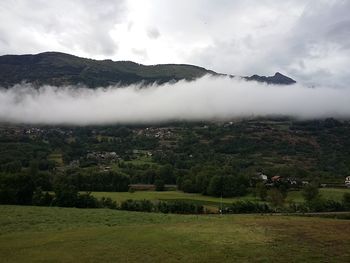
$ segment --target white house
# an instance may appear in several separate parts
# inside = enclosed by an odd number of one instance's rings
[[[345,178],[345,185],[348,187],[350,187],[350,176],[349,176]]]
[[[268,179],[267,175],[264,174],[260,172],[261,173],[257,173],[257,178],[265,182],[265,181],[269,180]]]

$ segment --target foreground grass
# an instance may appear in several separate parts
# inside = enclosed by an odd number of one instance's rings
[[[254,215],[248,216],[193,216],[154,214],[140,213],[98,209],[80,209],[7,206],[0,206],[0,257],[2,262],[188,262],[346,262],[350,261],[350,232],[349,221],[317,218],[287,217]]]

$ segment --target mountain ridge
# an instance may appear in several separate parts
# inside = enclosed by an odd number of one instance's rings
[[[172,83],[181,80],[185,80],[192,81],[205,75],[222,76],[229,76],[225,74],[221,74],[205,68],[188,64],[168,64],[146,65],[139,64],[131,61],[113,61],[109,59],[101,60],[90,59],[59,52],[50,51],[37,54],[13,55],[6,55],[0,56],[0,86],[7,88],[22,82],[27,82],[37,86],[48,84],[58,86],[83,84],[91,88],[104,87],[111,85],[115,85],[126,86],[131,84],[142,83],[146,85],[154,83],[162,84],[168,82]],[[249,77],[241,77],[249,81],[253,81],[264,82],[268,84],[275,84],[284,85],[295,84],[294,80],[278,72],[274,76],[268,77],[256,75]],[[236,77],[231,75],[230,77]]]

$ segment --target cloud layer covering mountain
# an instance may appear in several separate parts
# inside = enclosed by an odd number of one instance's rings
[[[62,87],[44,86],[39,89],[35,89],[28,84],[19,84],[10,89],[0,89],[0,122],[28,123],[59,124],[75,124],[79,125],[117,123],[149,123],[162,121],[183,120],[197,120],[230,119],[246,117],[273,115],[286,115],[301,118],[350,117],[349,89],[337,89],[324,87],[310,88],[297,84],[288,86],[268,85],[255,82],[248,82],[241,79],[232,79],[228,77],[214,77],[206,76],[193,82],[181,81],[175,84],[154,85],[143,89],[138,85],[133,85],[125,88],[111,87],[93,90],[74,86]]]

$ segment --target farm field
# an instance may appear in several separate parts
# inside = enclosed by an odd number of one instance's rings
[[[3,262],[144,262],[304,262],[350,262],[350,221],[333,219],[278,216],[248,215],[203,216],[158,214],[129,212],[100,209],[82,209],[47,207],[13,206],[0,206],[0,256]]]
[[[93,192],[93,195],[98,198],[105,197],[109,197],[115,201],[119,202],[124,201],[128,199],[141,200],[145,199],[148,200],[183,200],[200,203],[204,205],[217,207],[220,205],[221,199],[217,197],[206,196],[199,194],[194,194],[186,193],[179,191],[166,191],[162,192],[152,191],[137,191],[133,193],[127,192]],[[321,196],[326,199],[331,199],[337,201],[341,201],[344,193],[350,193],[350,189],[322,188],[321,187],[320,192]],[[258,199],[251,194],[242,197],[230,198],[223,198],[222,200],[223,204],[229,204],[233,202],[241,200],[248,201],[258,201]],[[289,191],[286,201],[303,202],[303,198],[300,191]]]

